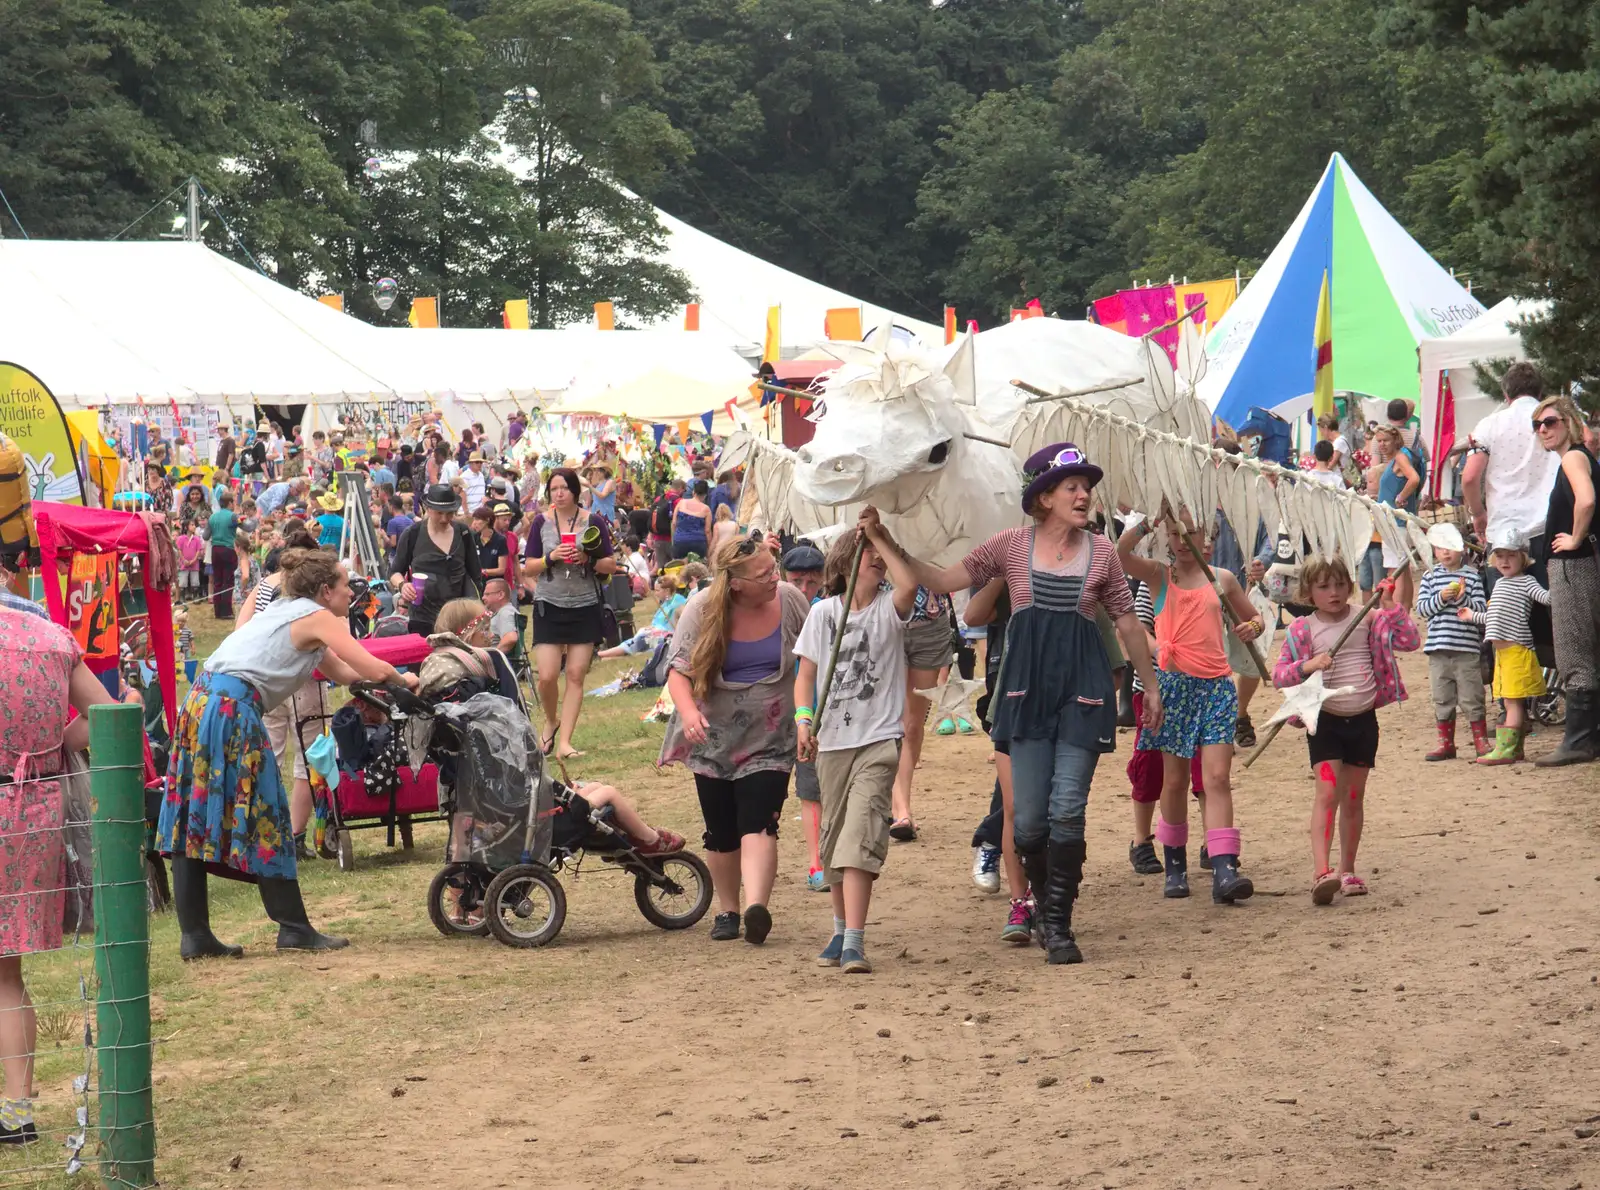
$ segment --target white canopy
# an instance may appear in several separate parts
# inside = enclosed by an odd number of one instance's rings
[[[1480,391],[1474,365],[1495,360],[1519,361],[1528,359],[1514,323],[1543,314],[1548,303],[1507,298],[1448,336],[1422,340],[1419,345],[1420,389],[1418,405],[1425,442],[1433,444],[1438,411],[1440,375],[1447,371],[1455,403],[1455,441],[1462,442],[1482,418],[1494,410],[1499,394]]]

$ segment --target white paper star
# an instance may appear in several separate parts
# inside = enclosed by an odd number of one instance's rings
[[[1331,689],[1325,689],[1322,671],[1318,671],[1301,684],[1283,690],[1283,703],[1267,722],[1267,726],[1298,717],[1312,736],[1316,733],[1321,706],[1328,699],[1355,692],[1356,687],[1348,686]]]
[[[959,715],[965,718],[966,704],[970,697],[985,690],[985,682],[953,676],[944,683],[933,688],[915,689],[915,693],[928,699],[932,703],[935,720]]]

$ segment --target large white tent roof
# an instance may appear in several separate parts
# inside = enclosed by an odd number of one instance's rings
[[[1432,443],[1437,417],[1440,373],[1448,372],[1455,405],[1455,439],[1460,442],[1498,404],[1498,394],[1479,390],[1475,365],[1497,360],[1518,361],[1527,359],[1516,323],[1543,314],[1548,303],[1508,297],[1449,335],[1424,339],[1419,344],[1420,386],[1418,406],[1426,442]]]

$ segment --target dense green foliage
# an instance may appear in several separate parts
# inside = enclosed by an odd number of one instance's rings
[[[1043,0],[55,0],[0,0],[0,183],[32,235],[92,237],[116,234],[193,171],[239,238],[214,221],[206,236],[229,252],[241,244],[290,285],[341,291],[360,316],[395,322],[370,304],[371,283],[389,274],[407,294],[440,292],[447,324],[492,326],[506,297],[528,295],[537,324],[561,325],[608,297],[634,320],[656,316],[691,296],[685,279],[659,261],[662,236],[651,202],[732,243],[843,290],[929,320],[946,301],[987,325],[1030,297],[1065,315],[1137,278],[1247,273],[1270,251],[1335,149],[1434,254],[1488,292],[1554,296],[1557,313],[1532,339],[1561,376],[1593,373],[1600,193],[1600,5],[1590,0]],[[155,235],[171,221],[165,207],[127,234]]]

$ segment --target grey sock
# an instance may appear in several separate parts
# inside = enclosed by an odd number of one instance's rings
[[[846,924],[844,919],[837,916],[833,918],[833,935],[838,936],[843,935],[846,931]]]
[[[853,951],[864,954],[864,928],[860,929],[844,928],[843,933],[843,950],[848,951]]]

